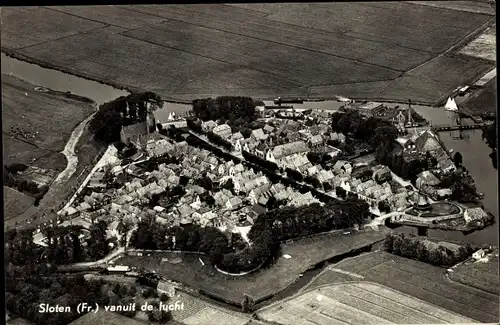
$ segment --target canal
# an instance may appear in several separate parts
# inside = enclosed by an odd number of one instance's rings
[[[464,131],[465,139],[453,139],[456,133],[440,133],[440,137],[448,149],[452,149],[462,153],[464,164],[475,180],[478,191],[486,194],[483,201],[485,209],[493,214],[496,219],[496,224],[483,230],[467,235],[457,232],[430,230],[429,237],[459,241],[465,240],[475,244],[485,244],[498,245],[498,182],[497,171],[493,167],[489,156],[490,150],[482,139],[482,132],[478,130]],[[120,96],[129,95],[127,91],[117,89],[111,86],[50,69],[43,68],[39,66],[11,58],[2,53],[1,58],[2,73],[11,75],[31,83],[35,86],[39,86],[59,91],[69,91],[74,94],[90,98],[99,104],[110,101]],[[441,108],[413,105],[414,109],[434,124],[449,124],[453,115]],[[165,103],[163,108],[156,113],[158,119],[162,121],[167,118],[170,111],[185,111],[190,109],[190,105],[185,104]],[[303,105],[303,108],[322,108],[335,110],[340,103],[333,102],[317,102]],[[402,231],[416,233],[416,229],[406,228]]]

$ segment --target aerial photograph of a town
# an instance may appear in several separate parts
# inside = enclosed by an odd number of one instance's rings
[[[222,3],[50,6],[8,6],[0,8],[5,306],[7,325],[323,325],[499,323],[499,228],[497,147],[496,0],[463,1],[414,1]]]

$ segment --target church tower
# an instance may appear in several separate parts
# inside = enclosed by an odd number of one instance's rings
[[[146,121],[147,125],[147,129],[148,133],[153,133],[157,131],[156,123],[156,119],[153,111],[150,102],[146,102],[147,114]]]

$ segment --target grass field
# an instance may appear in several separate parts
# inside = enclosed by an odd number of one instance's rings
[[[471,56],[476,57],[487,59],[492,61],[496,61],[496,24],[488,29],[474,40],[465,46],[460,52],[460,53]]]
[[[380,284],[422,300],[431,304],[476,320],[482,322],[497,323],[499,318],[498,310],[499,296],[470,287],[452,282],[444,277],[445,269],[383,252],[374,252],[345,260],[333,266],[338,269],[356,274],[364,277],[364,281],[368,281]],[[307,286],[308,290],[319,286],[338,282],[338,273],[327,269]]]
[[[322,286],[322,287],[304,292],[292,298],[287,299],[283,302],[264,308],[257,312],[259,319],[285,325],[302,324],[332,325],[343,324],[382,324],[386,323],[407,324],[425,323],[429,324],[446,323],[469,323],[474,321],[470,319],[445,310],[375,283],[363,282],[351,282],[342,284]]]
[[[22,213],[27,209],[34,203],[35,199],[32,197],[11,188],[5,186],[3,187],[4,193],[4,220],[10,219]]]
[[[497,79],[496,77],[490,81],[479,91],[471,95],[462,105],[466,110],[470,111],[475,114],[488,113],[496,113],[497,105],[497,87],[496,83]]]
[[[67,162],[65,157],[61,152],[74,128],[94,111],[94,105],[44,93],[33,91],[34,86],[18,79],[2,74],[3,126],[4,148],[4,164],[22,163],[59,172],[66,168]],[[85,167],[91,165],[96,154],[101,149],[99,145],[93,141],[89,131],[85,130],[77,145],[77,152],[79,163],[74,176],[62,186],[58,188],[51,187],[40,202],[38,207],[32,206],[17,216],[11,215],[8,224],[23,220],[38,213],[42,214],[49,211],[67,197],[72,186],[78,185],[77,177]],[[27,139],[11,132],[13,126],[36,136]]]
[[[66,165],[65,158],[58,152],[62,151],[72,131],[77,125],[94,111],[93,105],[34,91],[35,86],[7,75],[2,75],[2,126],[4,134],[4,164],[20,163],[45,168],[63,170]],[[24,134],[28,134],[27,138],[15,131],[17,127]]]
[[[330,234],[302,240],[282,245],[282,254],[291,255],[291,259],[280,257],[275,264],[269,268],[260,270],[247,276],[237,277],[225,276],[208,266],[203,266],[196,255],[184,254],[182,263],[177,264],[161,263],[161,258],[170,256],[172,254],[165,254],[147,257],[127,256],[120,259],[117,263],[122,264],[153,269],[167,278],[183,283],[192,288],[205,291],[228,302],[240,304],[246,294],[250,295],[256,302],[269,297],[285,289],[297,280],[301,274],[313,266],[323,261],[348,252],[355,249],[383,240],[384,234],[380,232],[360,232],[356,234],[343,236]]]
[[[467,63],[455,57],[432,59],[463,40],[493,18],[494,12],[485,10],[484,6],[470,4],[431,6],[404,2],[359,3],[263,4],[226,5],[222,4],[60,7],[40,8],[5,8],[2,12],[2,50],[78,75],[122,87],[154,91],[166,98],[186,101],[195,98],[230,94],[267,98],[278,96],[305,96],[331,98],[338,94],[357,98],[385,98],[405,101],[409,98],[428,103],[435,101],[466,81],[476,78],[484,69],[484,61],[471,57]],[[61,27],[55,30],[50,21]]]
[[[489,292],[498,296],[500,287],[499,278],[499,258],[496,256],[486,263],[480,262],[474,263],[468,262],[459,266],[453,270],[454,272],[450,273],[450,278],[455,281]]]

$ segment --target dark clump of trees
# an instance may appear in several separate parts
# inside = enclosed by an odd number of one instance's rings
[[[8,167],[4,166],[3,173],[4,174],[3,181],[3,185],[9,187],[13,188],[19,191],[35,198],[35,205],[38,205],[38,203],[48,190],[50,188],[46,185],[40,186],[35,182],[30,180],[23,179],[22,177],[17,176],[13,173],[9,172]],[[20,166],[10,167],[11,170],[19,170]]]
[[[245,159],[251,163],[257,164],[258,165],[270,171],[274,172],[278,170],[279,170],[278,165],[275,163],[262,158],[246,151],[242,151],[242,154]]]
[[[255,103],[253,99],[249,97],[220,96],[214,99],[210,98],[200,99],[193,100],[193,111],[195,115],[203,121],[214,120],[222,120],[228,123],[231,127],[236,126],[242,126],[247,125],[252,122],[257,118],[257,114],[255,110]]]
[[[65,325],[82,316],[77,310],[77,305],[81,303],[105,305],[111,305],[127,304],[135,294],[135,287],[130,285],[110,284],[99,280],[85,281],[83,274],[69,275],[57,273],[53,263],[40,262],[40,258],[46,249],[38,246],[33,242],[32,230],[22,230],[10,229],[5,234],[5,253],[4,258],[6,283],[5,292],[5,300],[7,309],[15,314],[36,324],[45,325]],[[71,313],[39,313],[39,307],[42,303],[52,305],[67,306],[71,308]],[[64,245],[58,238],[51,241],[57,245]],[[67,249],[72,246],[68,244]]]
[[[482,137],[485,142],[486,142],[488,146],[492,151],[489,156],[492,162],[493,167],[497,170],[497,123],[496,119],[495,119],[493,124],[485,126],[483,129]]]
[[[127,96],[122,96],[114,100],[101,105],[89,124],[89,130],[94,134],[94,138],[98,141],[105,144],[109,144],[120,141],[120,132],[122,127],[147,120],[148,108],[147,104],[151,103],[150,109],[153,110],[162,107],[163,103],[161,99],[156,93],[148,92],[131,94]]]
[[[450,175],[442,177],[440,181],[440,186],[444,188],[451,188],[452,192],[450,199],[461,202],[474,202],[478,199],[478,195],[476,187],[473,178],[469,175],[460,175],[455,173]]]
[[[228,141],[224,139],[218,135],[212,132],[208,132],[207,134],[207,138],[212,142],[217,145],[222,147],[229,151],[233,150],[233,145]]]
[[[413,259],[438,266],[452,266],[465,260],[473,254],[473,249],[469,243],[461,245],[454,251],[449,248],[442,245],[429,245],[429,241],[427,239],[420,237],[407,237],[402,234],[395,234],[391,233],[386,236],[384,243],[384,248],[387,252],[404,257]]]
[[[300,182],[304,180],[304,179],[301,173],[297,171],[287,167],[285,170],[287,177],[288,177],[298,182]]]
[[[398,130],[391,122],[375,117],[363,118],[357,111],[351,110],[349,112],[343,113],[336,112],[332,114],[331,120],[331,124],[333,131],[342,133],[350,136],[358,140],[362,140],[370,144],[375,151],[376,160],[381,164],[388,165],[395,147],[395,141],[398,135]]]
[[[15,163],[10,165],[5,166],[5,168],[7,171],[7,172],[15,175],[16,174],[19,172],[22,172],[26,170],[29,166],[19,163]]]
[[[200,133],[199,134],[203,133],[202,127],[200,122],[199,124],[195,119],[189,118],[187,120],[187,126],[188,128],[196,133]]]

